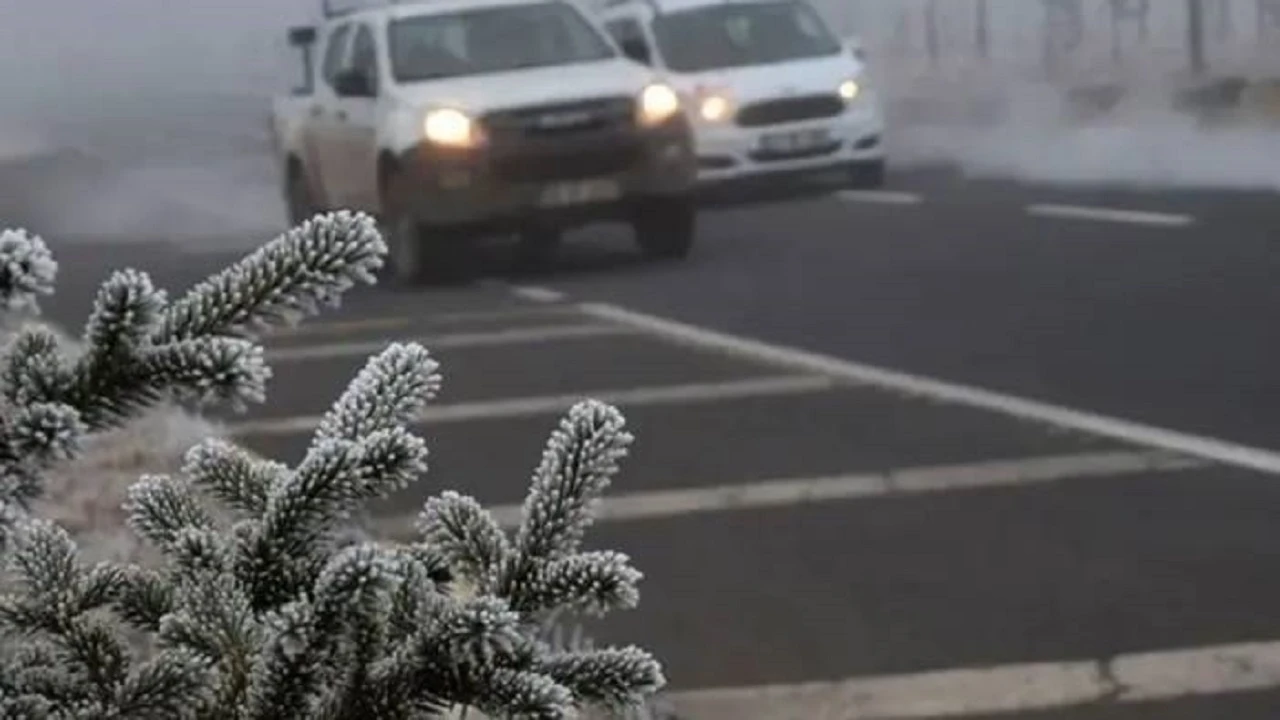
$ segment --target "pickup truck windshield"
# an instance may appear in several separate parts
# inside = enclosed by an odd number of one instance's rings
[[[424,15],[392,21],[388,29],[392,73],[397,82],[411,82],[499,72],[517,69],[573,64],[604,60],[616,56],[616,51],[578,11],[565,2],[553,1],[533,4],[526,3],[441,14]]]
[[[767,0],[746,2],[731,2],[660,14],[653,23],[656,43],[669,68],[682,72],[696,72],[726,68],[777,63],[791,60],[837,55],[843,48],[814,10],[803,2],[796,0]]]

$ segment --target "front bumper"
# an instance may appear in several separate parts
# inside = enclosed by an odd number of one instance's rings
[[[835,117],[790,122],[759,127],[740,127],[733,124],[713,125],[703,123],[695,127],[699,185],[704,188],[712,188],[737,180],[780,178],[788,178],[811,171],[817,172],[862,163],[882,162],[885,158],[884,141],[885,125],[882,114],[874,104],[861,107],[854,107]],[[827,141],[818,145],[789,152],[762,152],[761,145],[763,136],[781,133],[806,132],[825,129]]]
[[[506,231],[536,224],[571,226],[598,220],[623,219],[652,200],[690,198],[696,185],[696,164],[689,126],[681,119],[659,128],[631,130],[626,136],[560,138],[470,150],[445,149],[422,144],[401,157],[403,185],[399,204],[421,224],[468,232]]]

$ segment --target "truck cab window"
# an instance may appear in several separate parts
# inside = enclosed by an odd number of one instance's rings
[[[362,78],[367,85],[364,93],[359,93],[370,97],[376,96],[378,85],[378,69],[376,49],[373,33],[367,26],[362,25],[357,30],[353,40],[350,67],[350,71]]]
[[[606,61],[617,56],[616,51],[599,30],[571,3],[560,0],[544,0],[539,2],[467,9],[443,13],[426,14],[394,20],[388,25],[388,48],[391,59],[390,75],[398,82],[407,83]]]
[[[322,78],[332,86],[343,66],[344,52],[346,48],[346,42],[351,30],[351,26],[344,24],[334,29],[330,34],[327,41],[321,70]]]

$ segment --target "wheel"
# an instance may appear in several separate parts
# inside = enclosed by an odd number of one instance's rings
[[[562,233],[558,228],[546,227],[528,228],[520,233],[516,247],[516,265],[518,270],[544,270],[550,267],[553,263],[562,240]]]
[[[654,201],[643,205],[633,221],[635,240],[644,254],[654,259],[681,259],[687,257],[693,246],[696,230],[696,205],[690,198]]]
[[[285,193],[288,214],[291,225],[295,227],[312,218],[318,211],[308,182],[302,167],[296,163],[290,163],[287,173]]]
[[[849,178],[851,185],[855,188],[879,188],[884,186],[886,182],[886,163],[884,159],[855,163],[849,167]]]
[[[425,276],[425,240],[421,228],[409,215],[388,216],[384,221],[384,238],[388,246],[387,264],[390,276],[397,285],[413,285],[423,280]]]
[[[381,211],[381,223],[385,240],[388,246],[387,271],[393,283],[400,286],[411,287],[422,283],[440,269],[438,254],[434,234],[428,231],[409,210],[403,199],[409,191],[404,178],[392,164],[379,169],[379,187]]]
[[[414,287],[423,283],[440,284],[461,283],[469,280],[475,267],[474,246],[464,237],[455,237],[447,229],[425,226],[403,215],[385,222],[384,238],[389,248],[387,266],[392,283],[404,287]]]

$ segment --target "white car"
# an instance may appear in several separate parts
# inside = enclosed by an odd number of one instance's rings
[[[619,221],[632,225],[639,248],[652,257],[684,258],[694,240],[696,212],[694,142],[678,93],[653,70],[628,61],[588,13],[569,0],[430,0],[392,3],[331,16],[319,27],[294,28],[289,39],[302,49],[306,74],[300,88],[274,101],[272,127],[292,221],[299,222],[318,211],[343,208],[375,213],[385,225],[392,269],[400,280],[412,280],[434,263],[449,261],[446,252],[476,235],[517,234],[529,258],[546,259],[564,230],[596,221]]]
[[[847,169],[852,183],[870,187],[882,184],[885,177],[884,116],[866,75],[864,58],[859,43],[839,40],[823,17],[804,0],[612,0],[600,10],[603,25],[632,60],[664,71],[686,100],[694,125],[701,185],[716,185],[724,181],[787,173]]]

